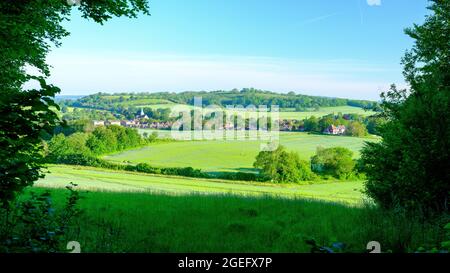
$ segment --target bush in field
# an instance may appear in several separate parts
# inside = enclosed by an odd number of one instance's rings
[[[283,182],[281,183],[289,182],[293,183],[301,181],[311,180],[314,179],[314,175],[311,170],[308,162],[301,160],[300,159],[297,153],[291,152],[287,152],[284,147],[280,145],[275,151],[262,151],[258,154],[254,163],[254,167],[261,169],[262,176],[276,182]]]
[[[174,175],[190,177],[203,178],[208,178],[209,176],[208,174],[202,173],[200,169],[195,169],[191,167],[186,167],[182,168],[161,168],[161,174],[170,175]]]
[[[221,173],[217,178],[229,180],[251,181],[257,181],[261,180],[264,181],[264,178],[261,177],[254,173],[236,172],[232,172],[228,173]]]
[[[129,165],[128,170],[133,170],[139,172],[155,174],[160,174],[161,172],[161,170],[159,168],[153,167],[148,164],[144,163],[138,163],[134,168],[134,170],[131,165],[130,167]]]
[[[366,192],[371,197],[381,206],[388,209],[399,208],[411,211],[421,210],[427,214],[449,212],[450,174],[450,18],[450,2],[434,0],[430,8],[431,14],[426,18],[425,23],[406,30],[406,34],[416,41],[411,51],[407,52],[402,61],[404,66],[404,75],[411,90],[399,90],[394,86],[386,93],[382,94],[383,101],[382,106],[388,121],[381,129],[382,142],[378,143],[368,143],[361,153],[367,175]]]
[[[119,168],[115,166],[121,166],[96,157],[91,155],[79,154],[67,154],[65,155],[60,155],[56,157],[52,157],[53,160],[50,160],[47,162],[52,163],[62,164],[75,165],[86,166],[99,167],[113,169],[117,169]]]
[[[353,152],[346,148],[340,147],[326,148],[318,147],[315,155],[311,159],[311,167],[314,172],[325,175],[330,175],[339,178],[345,178],[353,174],[354,169],[356,164],[352,157],[353,157]]]
[[[360,122],[356,121],[350,121],[346,128],[346,135],[358,137],[362,137],[367,135],[367,133],[368,133],[365,125]]]
[[[158,141],[158,133],[155,131],[153,132],[149,135],[145,132],[144,134],[147,134],[147,136],[144,135],[144,137],[147,141],[147,142],[151,143],[156,141],[157,139]]]
[[[320,131],[319,119],[317,117],[313,116],[312,116],[309,118],[304,120],[304,127],[305,131],[318,132]]]
[[[154,167],[146,163],[140,163],[135,166],[128,165],[124,170],[140,172],[144,173],[157,174],[171,175],[180,176],[192,177],[201,178],[208,178],[209,176],[208,174],[204,173],[199,169],[195,169],[191,167],[177,168],[162,168]]]

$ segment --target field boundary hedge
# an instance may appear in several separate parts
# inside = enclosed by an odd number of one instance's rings
[[[212,179],[221,179],[228,180],[264,182],[265,180],[258,174],[238,172],[234,173],[225,173],[217,175],[212,175],[201,171],[201,169],[195,169],[191,167],[155,167],[145,163],[140,163],[135,165],[114,163],[94,156],[89,156],[81,154],[68,154],[66,155],[61,155],[56,157],[48,158],[47,159],[46,163],[55,164],[61,164],[85,166],[96,167],[115,170],[120,170],[143,173],[176,176]]]

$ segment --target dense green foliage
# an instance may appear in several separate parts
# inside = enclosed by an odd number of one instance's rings
[[[269,178],[271,181],[285,183],[295,183],[301,181],[314,180],[314,175],[311,170],[308,162],[300,159],[297,153],[293,152],[287,152],[285,148],[280,145],[273,151],[262,151],[258,154],[254,163],[254,168],[260,168],[262,176]]]
[[[81,119],[77,120],[74,120],[68,121],[61,125],[56,126],[53,131],[53,134],[47,136],[47,139],[51,138],[53,135],[62,134],[66,135],[64,136],[68,136],[77,132],[87,132],[85,133],[92,132],[94,129],[94,125],[92,121],[88,119]]]
[[[49,157],[48,160],[49,163],[65,164],[71,165],[86,166],[102,168],[114,170],[121,170],[125,171],[145,173],[150,174],[157,174],[175,176],[180,176],[202,178],[217,178],[204,173],[199,169],[195,169],[191,167],[155,167],[145,163],[140,163],[136,165],[121,164],[113,163],[91,155],[78,153],[78,154],[71,153],[69,154],[62,154],[57,157]],[[235,177],[225,177],[222,179],[231,179]]]
[[[450,176],[450,1],[433,0],[430,8],[431,13],[426,19],[423,25],[416,25],[412,28],[406,30],[406,34],[415,40],[415,44],[411,50],[407,52],[403,59],[405,79],[410,86],[410,90],[398,90],[394,85],[388,93],[383,94],[384,100],[382,106],[389,122],[382,127],[381,134],[383,138],[381,143],[369,143],[362,153],[362,157],[368,177],[367,188],[367,194],[375,200],[381,206],[387,208],[400,208],[414,211],[418,209],[427,212],[449,212]]]
[[[330,175],[339,178],[346,178],[350,176],[353,172],[356,164],[353,158],[353,152],[348,149],[341,147],[326,148],[318,147],[316,154],[311,159],[311,166],[313,170],[318,173],[326,175]]]
[[[135,129],[111,125],[113,126],[101,126],[97,127],[91,132],[79,132],[66,136],[62,133],[54,136],[48,143],[48,153],[47,157],[50,162],[59,162],[59,158],[62,156],[73,155],[80,154],[78,155],[96,156],[125,150],[142,146],[148,143],[148,139],[144,139]]]
[[[129,149],[141,147],[153,142],[160,141],[155,134],[145,137],[141,136],[136,129],[112,125],[113,126],[101,126],[97,127],[91,132],[77,132],[67,136],[61,133],[53,136],[49,141],[47,147],[47,155],[45,159],[48,163],[66,164],[107,168],[110,169],[132,171],[145,173],[207,178],[212,176],[191,167],[164,167],[166,168],[153,167],[146,163],[140,163],[135,165],[127,164],[120,164],[109,162],[98,157],[101,155],[123,151]],[[254,178],[253,175],[248,177]]]
[[[108,111],[104,111],[95,109],[75,108],[70,108],[64,105],[61,105],[61,103],[57,103],[60,105],[62,115],[61,119],[69,121],[84,120],[117,120],[118,118],[116,114],[115,116],[112,112]]]
[[[42,137],[45,132],[50,133],[52,129],[58,122],[59,118],[55,112],[58,108],[53,99],[59,89],[46,83],[45,79],[50,75],[50,70],[46,62],[46,56],[50,50],[52,44],[59,46],[61,39],[69,34],[62,25],[62,21],[67,21],[73,8],[67,1],[55,0],[28,0],[24,1],[0,1],[0,91],[2,95],[0,99],[0,156],[2,160],[0,166],[0,201],[5,205],[14,198],[16,192],[31,184],[42,176],[41,170],[42,150]],[[103,23],[114,16],[136,17],[139,12],[149,13],[146,0],[105,0],[103,1],[82,1],[78,8],[83,18],[90,18],[99,23]],[[23,90],[23,84],[31,80],[36,80],[40,84],[40,89]],[[36,71],[35,76],[28,71]]]
[[[128,171],[133,171],[145,173],[156,174],[171,175],[191,177],[204,178],[210,178],[209,174],[204,173],[199,169],[195,169],[191,167],[175,168],[163,168],[153,167],[148,164],[144,163],[140,163],[135,166],[129,165],[124,169]]]
[[[67,243],[65,236],[68,234],[75,218],[80,215],[80,210],[77,205],[79,198],[79,193],[73,189],[73,184],[66,187],[70,192],[69,196],[64,200],[59,200],[66,203],[55,210],[50,191],[39,191],[41,193],[29,192],[29,198],[22,198],[13,202],[13,206],[4,209],[0,207],[0,253],[44,253],[59,252],[63,250]]]
[[[150,122],[159,121],[168,121],[176,119],[170,116],[171,108],[161,108],[153,109],[153,108],[144,106],[140,107],[132,105],[122,106],[102,107],[102,105],[89,107],[80,106],[72,100],[67,101],[62,101],[58,102],[61,109],[62,119],[70,121],[71,120],[87,119],[90,120],[115,120],[122,119],[133,120],[142,109],[147,116]],[[67,106],[72,104],[77,105],[77,107]]]
[[[25,92],[20,91],[17,87],[9,86],[3,80],[5,75],[2,74],[3,65],[0,68],[0,92],[2,92],[0,99],[0,156],[1,160],[0,165],[0,203],[6,206],[8,202],[14,199],[15,193],[30,185],[41,176],[40,168],[43,157],[42,150],[42,136],[43,132],[50,132],[54,126],[58,121],[57,115],[48,108],[51,106],[57,107],[50,98],[59,91],[57,88],[46,85],[42,79],[41,84],[42,90],[29,90]],[[3,57],[0,56],[1,63]],[[0,38],[1,43],[4,39]]]
[[[300,159],[298,153],[294,152],[287,152],[283,146],[279,146],[275,151],[262,151],[258,154],[254,163],[254,167],[260,169],[262,177],[275,182],[290,183],[297,183],[301,181],[311,181],[319,178],[316,174],[321,175],[322,178],[329,176],[339,179],[347,179],[352,178],[357,175],[356,161],[353,158],[353,152],[346,148],[342,147],[325,148],[318,146],[315,156],[312,156],[310,162]]]

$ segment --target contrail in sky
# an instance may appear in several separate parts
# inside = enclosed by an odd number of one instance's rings
[[[330,14],[324,15],[309,19],[308,19],[304,21],[299,23],[299,26],[304,26],[313,23],[321,21],[329,18],[338,14],[339,13],[332,13]]]
[[[360,17],[361,25],[363,25],[363,13],[360,0],[357,0],[360,14]]]

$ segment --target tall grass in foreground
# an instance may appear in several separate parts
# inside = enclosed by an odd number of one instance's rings
[[[437,246],[441,236],[438,224],[433,225],[419,222],[415,219],[390,215],[371,207],[352,207],[335,203],[297,199],[282,199],[270,197],[242,197],[227,195],[195,195],[173,196],[138,193],[84,192],[80,205],[84,211],[67,237],[67,241],[80,241],[82,252],[309,252],[310,248],[304,242],[304,238],[313,238],[319,243],[324,245],[334,242],[345,242],[351,252],[364,252],[368,241],[379,241],[383,251],[391,250],[395,252],[413,251],[421,246],[432,247]],[[56,206],[61,205],[65,194],[65,190],[51,190]],[[44,189],[34,188],[33,191],[40,191]]]

